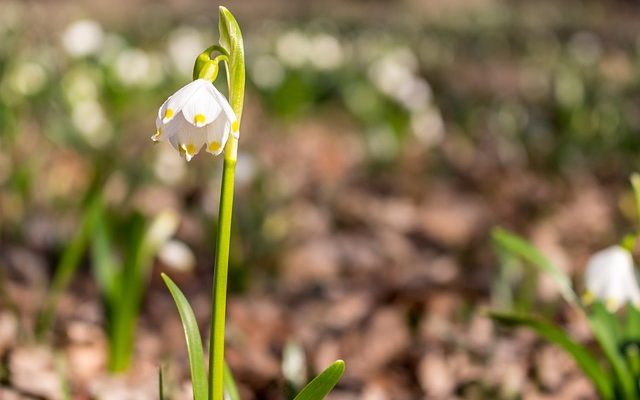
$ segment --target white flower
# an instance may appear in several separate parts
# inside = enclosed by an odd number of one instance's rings
[[[169,141],[174,148],[189,161],[197,154],[206,142],[206,152],[216,155],[220,154],[223,150],[230,133],[238,138],[239,123],[228,101],[214,86],[210,81],[203,79],[197,79],[183,87],[167,99],[159,109],[156,124],[157,131],[151,138],[155,141]]]
[[[96,21],[89,19],[82,19],[74,22],[65,29],[62,38],[63,45],[68,54],[77,57],[81,57],[96,54],[99,52],[104,40],[104,33],[101,25]]]
[[[603,300],[611,312],[615,311],[625,303],[630,302],[636,306],[640,305],[640,290],[637,283],[631,254],[626,250],[619,246],[613,246],[595,253],[589,260],[586,269],[585,281],[587,291],[585,294],[586,300],[598,299]]]

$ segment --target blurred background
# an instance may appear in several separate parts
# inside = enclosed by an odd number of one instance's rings
[[[379,0],[322,1],[244,0],[224,4],[236,15],[245,36],[248,86],[241,133],[232,242],[227,357],[245,399],[283,399],[337,357],[346,360],[347,373],[330,399],[547,399],[596,398],[593,390],[567,355],[526,331],[502,331],[482,314],[505,300],[505,287],[524,286],[524,305],[556,318],[580,341],[590,341],[584,321],[563,305],[554,288],[544,279],[527,280],[528,274],[505,280],[490,240],[491,228],[503,225],[527,237],[579,281],[587,256],[633,229],[634,204],[627,177],[640,166],[640,3],[635,1]],[[0,398],[57,398],[157,399],[157,367],[164,364],[168,390],[176,399],[188,398],[188,359],[181,326],[174,304],[158,275],[167,272],[187,294],[206,334],[221,161],[203,153],[187,165],[167,143],[151,143],[157,109],[167,96],[189,81],[195,56],[217,40],[217,3],[197,0],[59,1],[0,1]],[[106,372],[109,334],[90,252],[81,251],[78,266],[60,296],[48,341],[34,345],[34,323],[62,257],[86,216],[88,197],[98,191],[105,205],[103,217],[126,232],[131,218],[149,221],[166,209],[178,211],[178,231],[159,248],[142,295],[131,369],[115,375]]]

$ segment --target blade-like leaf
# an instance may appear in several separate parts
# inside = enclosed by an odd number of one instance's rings
[[[338,382],[344,373],[345,367],[345,363],[341,360],[337,360],[330,366],[317,376],[306,386],[302,390],[295,398],[294,400],[322,400],[333,388]]]
[[[607,311],[605,306],[600,302],[595,302],[589,315],[589,320],[592,332],[610,363],[619,382],[625,399],[633,400],[638,399],[638,395],[634,381],[634,378],[629,367],[619,349],[621,344],[618,341],[617,332],[619,329],[611,323],[618,324],[617,319]]]
[[[229,400],[240,400],[240,398],[236,383],[232,373],[228,365],[225,360],[224,367],[224,390],[227,395]]]
[[[108,302],[112,303],[116,294],[117,275],[120,271],[120,265],[114,255],[114,250],[104,213],[100,213],[100,215],[96,222],[92,241],[91,252],[93,273],[100,290]]]
[[[577,343],[567,335],[564,331],[545,320],[534,316],[490,311],[488,315],[496,321],[507,325],[528,327],[547,340],[558,345],[571,355],[584,373],[591,380],[603,399],[611,399],[614,397],[613,390],[613,385],[610,376],[600,365],[595,357],[583,346]]]
[[[208,392],[208,384],[201,337],[195,316],[191,307],[183,293],[167,275],[163,273],[162,277],[173,297],[179,312],[185,334],[189,356],[192,384],[193,386],[194,400],[207,400]]]
[[[549,274],[558,287],[564,299],[571,304],[575,305],[579,304],[577,296],[573,290],[571,280],[566,274],[550,261],[532,245],[525,239],[500,228],[495,228],[492,233],[493,240],[504,249],[517,255]]]
[[[161,365],[158,370],[158,380],[159,400],[165,400],[164,389],[164,385],[163,370]]]

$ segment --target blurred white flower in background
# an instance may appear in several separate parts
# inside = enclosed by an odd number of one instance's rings
[[[111,139],[113,134],[111,125],[107,119],[102,107],[96,100],[87,100],[74,104],[72,111],[72,123],[76,129],[90,145],[96,148],[100,148],[107,144]]]
[[[194,28],[186,27],[181,27],[171,32],[168,41],[168,46],[167,50],[177,71],[184,77],[190,77],[193,69],[193,63],[196,57],[207,47],[205,43],[211,42],[208,38],[204,38],[202,34]]]
[[[26,61],[22,62],[18,62],[8,73],[3,81],[3,85],[12,92],[2,97],[9,97],[13,95],[27,96],[35,94],[43,89],[48,79],[48,75],[46,70],[40,63],[33,61]]]
[[[253,82],[259,87],[263,89],[272,89],[278,87],[282,82],[285,76],[284,68],[278,59],[269,55],[262,55],[257,57],[250,67],[250,70]]]
[[[277,40],[275,46],[275,53],[278,59],[285,65],[291,68],[300,68],[306,66],[310,66],[318,70],[325,71],[335,70],[342,65],[344,58],[344,50],[337,38],[328,33],[321,33],[314,35],[309,35],[298,30],[292,30],[281,35]]]
[[[159,260],[167,267],[175,271],[182,272],[187,272],[193,270],[196,263],[196,259],[194,254],[190,247],[183,242],[178,240],[169,240],[161,247],[158,256]]]
[[[337,38],[327,33],[323,33],[311,38],[308,50],[308,56],[313,66],[320,70],[334,70],[342,66],[344,56],[342,47]]]
[[[96,54],[100,51],[104,38],[104,33],[102,27],[97,21],[90,19],[82,19],[72,23],[64,30],[62,37],[62,43],[64,48],[68,54],[74,57],[82,57]]]
[[[177,231],[180,221],[180,215],[174,210],[170,209],[166,209],[157,214],[157,215],[152,221],[146,234],[145,243],[149,248],[157,249],[166,244],[169,240]]]
[[[307,37],[300,31],[295,30],[286,33],[279,37],[276,43],[276,55],[285,65],[294,68],[299,68],[305,65],[308,59],[307,56],[310,43]]]
[[[159,55],[152,53],[148,53],[143,50],[136,48],[130,48],[122,51],[115,60],[114,66],[117,79],[125,86],[135,86],[150,87],[158,84],[163,78],[162,61]]]
[[[625,249],[619,246],[613,246],[600,251],[592,255],[587,264],[585,278],[586,292],[584,296],[586,302],[596,300],[603,300],[610,311],[615,311],[628,302],[636,306],[640,306],[640,289],[637,282],[631,254]]]
[[[416,57],[409,49],[401,48],[392,51],[371,65],[368,73],[371,81],[378,90],[400,103],[409,111],[416,111],[428,106],[432,98],[432,91],[430,86],[427,81],[417,75],[418,62]]]

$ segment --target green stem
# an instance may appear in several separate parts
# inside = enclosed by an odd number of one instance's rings
[[[215,261],[212,306],[212,312],[209,353],[209,400],[223,400],[224,355],[226,299],[227,293],[227,283],[231,225],[234,187],[234,176],[236,161],[235,157],[225,157],[222,179]]]

